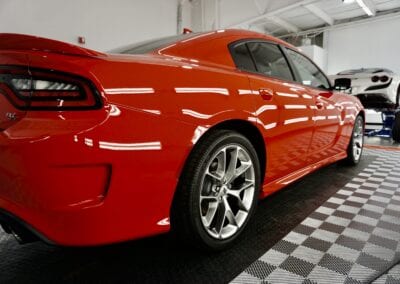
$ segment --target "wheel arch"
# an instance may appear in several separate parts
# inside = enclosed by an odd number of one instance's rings
[[[254,147],[258,155],[261,171],[261,181],[263,182],[265,177],[267,161],[266,145],[262,135],[258,128],[250,122],[243,120],[229,120],[220,123],[210,128],[210,130],[221,129],[236,131],[246,137],[251,143]]]
[[[222,121],[214,125],[206,130],[196,142],[194,146],[190,149],[189,153],[186,158],[183,166],[180,173],[179,178],[180,178],[195,148],[209,135],[216,130],[229,130],[237,132],[241,134],[249,140],[254,147],[258,155],[259,160],[260,164],[261,174],[261,181],[263,182],[265,178],[266,169],[267,163],[267,158],[266,145],[262,135],[259,129],[255,125],[248,121],[240,119],[234,119]]]

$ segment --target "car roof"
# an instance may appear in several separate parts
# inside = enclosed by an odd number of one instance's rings
[[[160,38],[140,43],[111,51],[110,53],[135,54],[148,54],[170,56],[177,58],[180,57],[195,61],[205,61],[217,64],[234,67],[234,63],[228,51],[229,45],[234,42],[242,40],[265,40],[286,46],[297,50],[297,48],[280,39],[267,35],[251,31],[238,29],[223,29],[214,31],[185,34]]]
[[[229,45],[235,42],[245,40],[264,40],[272,42],[296,49],[297,49],[284,41],[271,36],[255,32],[244,30],[232,30],[220,30],[198,34],[187,39],[176,42],[166,47],[161,48],[154,53],[162,55],[182,57],[200,61],[206,61],[227,66],[235,67],[235,65],[229,51]]]
[[[202,32],[188,33],[177,35],[162,37],[148,40],[114,49],[109,51],[108,53],[135,54],[143,54],[156,51],[156,50],[163,49],[168,46],[177,43],[181,42],[194,41],[207,41],[216,38],[231,36],[235,36],[241,38],[248,38],[263,39],[276,42],[280,44],[288,45],[288,43],[274,37],[259,33],[245,30],[235,29],[227,29],[225,30],[221,30],[206,32]]]

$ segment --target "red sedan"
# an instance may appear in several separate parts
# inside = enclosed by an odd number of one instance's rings
[[[328,79],[314,63],[291,45],[272,37],[248,31],[220,30],[214,32],[183,35],[154,40],[106,53],[97,52],[62,42],[26,35],[0,34],[0,222],[5,230],[16,235],[23,241],[38,239],[51,243],[69,246],[86,246],[113,243],[162,233],[172,229],[186,242],[211,249],[223,249],[232,243],[244,229],[256,206],[258,198],[263,198],[322,166],[343,159],[356,165],[361,157],[363,145],[364,112],[358,99],[335,91]]]

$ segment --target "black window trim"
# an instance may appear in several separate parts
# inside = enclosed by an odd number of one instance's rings
[[[286,54],[283,50],[282,46],[278,43],[271,41],[263,39],[254,38],[251,38],[247,39],[241,39],[233,42],[228,45],[229,50],[234,63],[237,70],[248,73],[258,75],[269,78],[280,80],[285,82],[294,83],[299,83],[299,82],[294,71],[292,66]],[[278,47],[279,50],[281,51],[282,55],[286,61],[287,64],[292,76],[292,80],[287,80],[287,79],[275,76],[267,75],[258,71],[257,65],[255,61],[254,57],[249,48],[247,44],[249,43],[253,43],[254,42],[272,44]],[[241,44],[245,44],[248,51],[252,60],[253,65],[256,71],[252,71],[243,69],[237,67],[234,59],[235,52],[234,50],[236,46],[240,45]]]
[[[330,80],[317,64],[314,63],[309,57],[295,49],[285,46],[281,46],[282,49],[290,64],[295,71],[298,83],[309,88],[315,89],[317,90],[332,91],[333,87]],[[328,89],[324,88],[320,88],[309,85],[304,85],[300,77],[299,72],[296,66],[288,54],[286,50],[290,50],[296,53],[301,55],[310,61],[324,77],[327,80],[329,87]]]

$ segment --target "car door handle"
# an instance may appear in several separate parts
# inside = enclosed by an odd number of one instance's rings
[[[324,108],[324,104],[321,102],[316,102],[316,106],[318,110],[319,109],[320,110]]]
[[[261,88],[260,90],[259,88],[259,93],[261,97],[265,100],[272,100],[273,96],[273,94],[274,94],[272,90],[267,88]]]

